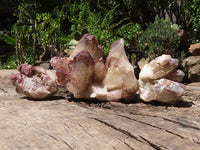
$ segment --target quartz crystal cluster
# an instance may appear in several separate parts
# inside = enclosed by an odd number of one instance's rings
[[[174,59],[169,55],[162,55],[153,60],[149,63],[145,65],[144,66],[141,70],[140,74],[139,75],[139,89],[140,97],[146,102],[152,101],[153,100],[157,100],[161,102],[172,104],[177,102],[180,99],[184,92],[185,87],[182,83],[178,83],[182,81],[185,74],[181,70],[177,70],[178,63],[178,59]]]
[[[58,78],[58,82],[63,85],[72,93],[73,93],[75,98],[95,98],[100,100],[117,101],[121,99],[129,100],[133,98],[138,89],[138,83],[135,77],[133,66],[129,62],[124,49],[124,43],[123,39],[118,40],[112,44],[112,45],[108,56],[104,64],[103,53],[101,47],[97,45],[96,39],[93,35],[85,34],[80,40],[73,51],[69,57],[56,57],[52,58],[50,62],[54,70],[56,70],[56,74]]]
[[[44,99],[49,97],[56,93],[58,89],[57,82],[57,78],[55,74],[55,73],[45,69],[42,67],[38,66],[34,66],[26,64],[22,64],[17,67],[19,73],[13,74],[10,78],[13,85],[16,86],[16,92],[19,93],[24,94],[29,97],[35,99]]]

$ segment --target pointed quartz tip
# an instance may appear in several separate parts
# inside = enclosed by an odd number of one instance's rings
[[[86,41],[90,42],[94,45],[97,45],[97,41],[94,35],[92,35],[88,33],[89,34],[85,34],[80,40],[81,41]]]
[[[90,54],[87,50],[84,50],[79,53],[74,57],[74,61],[79,62],[79,61],[83,62],[88,65],[90,64],[94,64],[93,58],[92,58]]]
[[[128,59],[125,52],[124,45],[124,40],[122,39],[118,39],[120,40],[115,41],[111,46],[109,54],[107,58],[106,59],[106,63],[107,67],[108,65],[109,64],[111,60],[117,59],[121,59],[119,58],[124,57],[128,62]]]
[[[93,35],[89,34],[85,34],[79,41],[78,43],[72,52],[70,56],[70,59],[72,59],[80,52],[84,50],[87,50],[90,54],[94,60],[99,58],[103,56],[103,51],[101,47],[97,45],[97,41],[95,37]]]
[[[124,40],[122,39],[120,39],[111,44],[110,49],[111,49],[117,45],[120,44],[124,46]]]
[[[86,34],[82,37],[89,40],[95,39],[96,38],[92,35],[90,34]]]

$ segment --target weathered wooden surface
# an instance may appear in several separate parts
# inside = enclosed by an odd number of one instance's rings
[[[133,150],[170,149],[177,150],[182,149],[187,150],[196,150],[200,148],[200,83],[194,83],[188,86],[182,101],[177,103],[175,106],[170,106],[155,102],[149,103],[144,103],[138,99],[135,103],[128,104],[122,103],[118,103],[100,102],[88,100],[76,100],[72,98],[62,88],[57,95],[50,99],[37,101],[31,100],[16,93],[14,88],[8,79],[10,74],[16,72],[16,70],[0,70],[0,149],[5,150],[35,150],[40,149],[45,150],[49,150],[53,149],[57,150],[61,149],[92,150],[110,150],[114,149],[125,150]]]

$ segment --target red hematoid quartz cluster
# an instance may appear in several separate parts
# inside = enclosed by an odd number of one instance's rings
[[[62,58],[60,57],[56,57],[52,58],[50,62],[52,66],[56,71],[56,74],[58,78],[58,82],[63,85],[72,93],[73,93],[75,98],[95,98],[101,100],[117,101],[121,99],[129,100],[133,98],[138,89],[138,83],[135,77],[133,66],[129,62],[124,49],[124,41],[121,39],[113,43],[111,46],[110,52],[105,62],[103,58],[103,52],[100,46],[97,45],[96,39],[93,35],[85,34],[80,40],[70,56]]]

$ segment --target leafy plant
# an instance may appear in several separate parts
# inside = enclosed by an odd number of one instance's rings
[[[199,16],[200,12],[200,1],[198,0],[190,0],[192,1],[188,1],[188,9],[185,10],[187,14],[188,12],[189,16],[190,14],[193,21],[193,28],[194,34],[193,43],[195,43],[200,42],[200,14]]]
[[[104,55],[107,55],[109,51],[110,47],[111,44],[115,41],[120,38],[124,38],[126,44],[127,44],[134,41],[141,29],[140,25],[135,23],[131,22],[129,17],[121,17],[121,13],[119,8],[121,6],[115,1],[108,1],[102,2],[98,1],[97,5],[94,9],[94,6],[91,6],[91,3],[81,0],[79,1],[81,2],[75,1],[71,5],[69,9],[69,22],[70,20],[72,25],[71,28],[71,38],[76,38],[74,39],[79,40],[83,34],[87,33],[91,33],[92,34],[97,38],[98,42],[102,47],[104,51]]]
[[[17,65],[17,60],[16,62],[17,58],[16,60],[16,55],[10,55],[7,60],[8,61],[4,62],[1,66],[0,64],[0,69],[16,69]]]
[[[18,17],[18,19],[15,25],[13,25],[12,29],[12,33],[15,38],[16,43],[15,48],[16,48],[17,64],[26,63],[34,63],[35,58],[36,54],[36,49],[35,51],[36,45],[36,20],[37,6],[38,6],[35,1],[31,1],[25,2],[24,1],[18,5],[18,8],[14,15],[17,17]],[[33,57],[32,58],[32,59],[29,58]]]
[[[37,26],[37,36],[38,40],[42,45],[44,49],[49,45],[51,44],[55,45],[59,45],[63,47],[66,47],[68,42],[71,40],[71,39],[67,37],[67,34],[69,29],[67,23],[66,25],[65,23],[63,27],[63,21],[64,22],[69,18],[68,13],[69,12],[65,12],[66,7],[65,9],[64,5],[60,10],[57,6],[51,13],[38,13],[36,14]]]
[[[0,40],[1,40],[10,45],[14,45],[15,44],[15,40],[11,35],[10,37],[10,32],[6,30],[2,30],[4,31],[0,31]]]
[[[33,0],[34,1],[23,2],[25,3],[20,3],[18,7],[18,11],[14,14],[18,17],[17,23],[13,26],[12,30],[14,35],[16,39],[16,52],[18,63],[19,64],[24,63],[28,63],[33,64],[37,58],[38,59],[40,58],[39,57],[49,44],[50,45],[56,45],[63,46],[63,47],[70,41],[62,31],[61,28],[61,23],[63,20],[66,14],[64,13],[63,9],[59,10],[57,6],[53,9],[51,13],[49,12],[41,12],[39,11],[40,5],[41,4],[37,3]]]
[[[4,35],[3,38],[3,39],[7,44],[14,45],[15,43],[15,39],[12,37],[8,35]]]
[[[111,44],[116,40],[120,38],[124,38],[126,45],[134,42],[141,28],[139,24],[136,24],[130,21],[130,14],[125,18],[119,8],[121,4],[116,1],[98,1],[96,6],[92,5],[93,1],[78,0],[66,2],[62,7],[56,7],[49,12],[45,12],[41,11],[40,2],[32,0],[28,1],[23,1],[18,5],[18,9],[15,13],[15,16],[18,17],[17,23],[13,26],[12,31],[15,40],[10,37],[5,36],[5,40],[10,43],[15,44],[17,60],[18,64],[25,63],[29,63],[33,64],[39,57],[42,52],[41,49],[45,50],[48,45],[57,45],[64,49],[68,47],[68,43],[73,39],[79,40],[85,33],[91,33],[97,38],[98,42],[104,50],[104,54],[107,55],[109,51]],[[37,49],[39,45],[40,49]]]
[[[154,58],[162,54],[169,54],[175,57],[177,48],[178,48],[180,42],[180,38],[177,33],[177,30],[172,27],[170,22],[167,20],[161,19],[158,17],[157,16],[154,23],[150,23],[147,25],[147,29],[143,32],[139,38],[139,42],[138,45],[141,51],[143,51],[146,57],[149,57]]]

